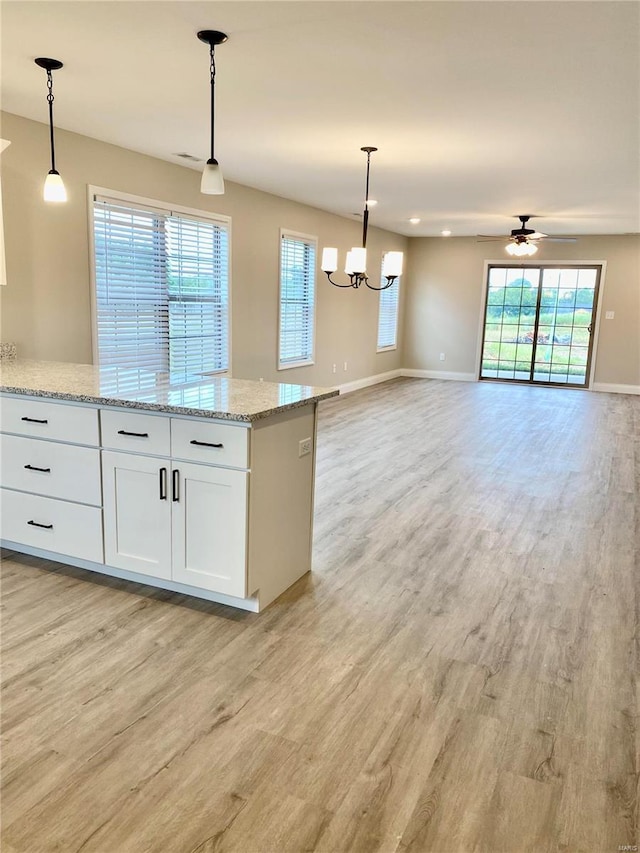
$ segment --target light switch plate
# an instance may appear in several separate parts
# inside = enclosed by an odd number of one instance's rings
[[[611,320],[614,319],[615,315],[615,312],[613,311],[606,311],[605,314],[605,319]]]

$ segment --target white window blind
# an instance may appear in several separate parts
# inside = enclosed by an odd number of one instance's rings
[[[392,349],[397,347],[397,335],[399,300],[399,286],[400,280],[398,277],[391,286],[384,290],[380,291],[379,298],[378,330],[377,341],[377,350]],[[386,284],[386,279],[381,276],[380,285]]]
[[[220,371],[228,368],[229,260],[229,235],[226,223],[143,206],[133,203],[96,196],[94,200],[94,233],[97,343],[100,366],[135,368],[155,373],[171,373],[184,378],[207,371]]]
[[[290,233],[282,232],[281,237],[280,266],[280,298],[279,351],[278,364],[279,368],[312,363],[314,355],[315,273],[316,238]]]

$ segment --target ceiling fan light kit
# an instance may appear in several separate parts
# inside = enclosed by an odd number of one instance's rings
[[[538,247],[534,244],[527,241],[523,241],[521,242],[510,242],[505,248],[508,254],[519,257],[526,256],[532,256],[538,251]]]
[[[53,115],[53,104],[54,100],[53,89],[53,80],[52,71],[63,68],[63,63],[55,59],[44,57],[34,59],[35,64],[47,71],[47,84],[48,92],[47,96],[49,117],[51,168],[46,177],[43,190],[43,197],[46,202],[62,203],[67,201],[67,194],[62,178],[56,168],[55,155],[55,145]]]
[[[210,51],[210,156],[204,168],[201,183],[201,193],[206,194],[219,195],[224,193],[224,179],[218,162],[215,157],[214,148],[215,108],[215,47],[227,41],[227,35],[219,31],[203,30],[197,33],[198,39],[209,45]]]
[[[363,283],[370,289],[380,291],[391,287],[396,279],[402,274],[403,262],[403,253],[398,251],[388,252],[384,255],[382,270],[382,276],[387,282],[379,287],[370,284],[366,271],[367,256],[366,249],[368,226],[369,209],[375,202],[369,196],[370,163],[371,153],[378,151],[376,147],[366,146],[359,149],[367,154],[366,180],[363,219],[363,225],[362,246],[353,248],[347,252],[345,263],[345,273],[349,278],[349,284],[341,284],[330,277],[338,270],[338,250],[334,247],[323,248],[321,268],[332,285],[343,288],[359,288]]]
[[[547,240],[550,242],[575,242],[577,238],[569,237],[552,237],[546,234],[527,227],[527,222],[533,217],[530,215],[518,215],[521,226],[511,231],[505,250],[509,255],[517,257],[525,257],[534,255],[538,250],[538,241],[543,240]],[[504,237],[485,235],[477,235],[483,239],[479,242],[494,241],[501,241]]]

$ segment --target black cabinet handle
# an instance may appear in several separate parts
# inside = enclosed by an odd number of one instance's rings
[[[41,424],[47,424],[49,420],[45,419],[36,419],[24,416],[20,420],[27,422]]]
[[[34,526],[45,529],[53,529],[53,524],[41,524],[32,520],[30,520],[26,523],[29,525]]]
[[[175,468],[172,472],[172,502],[179,502],[179,470]]]
[[[166,500],[167,496],[167,470],[166,466],[159,469],[159,482],[160,500]]]
[[[30,465],[31,464],[27,464],[23,467],[28,470],[46,473],[50,473],[51,472],[51,468],[42,468]]]
[[[224,444],[220,443],[214,443],[204,442],[196,440],[191,440],[189,444],[200,446],[216,448],[222,448]]]
[[[136,437],[141,437],[148,438],[150,434],[146,433],[143,433],[131,432],[123,430],[118,430],[118,434],[121,435]]]

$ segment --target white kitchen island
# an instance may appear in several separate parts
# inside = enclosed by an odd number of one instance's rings
[[[208,376],[186,380],[137,370],[21,360],[0,363],[1,518],[0,533],[3,548],[259,612],[311,568],[311,557],[317,402],[336,395],[337,390]]]

